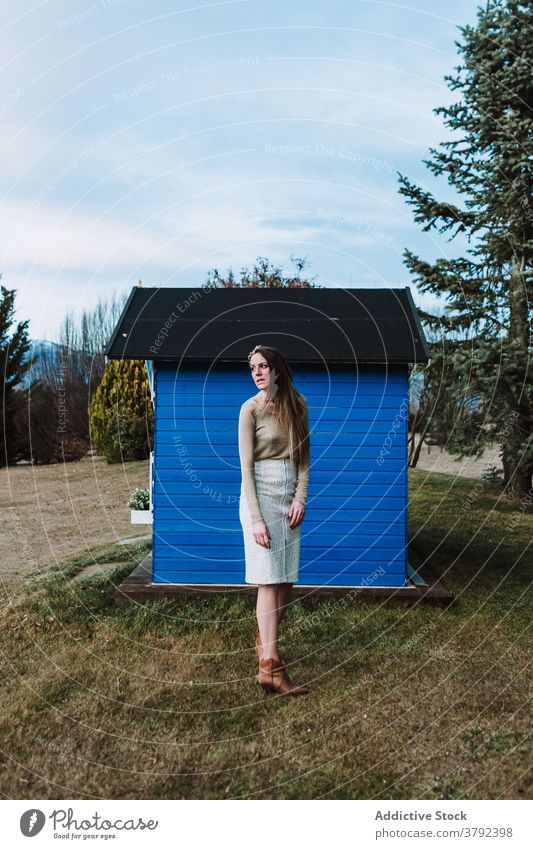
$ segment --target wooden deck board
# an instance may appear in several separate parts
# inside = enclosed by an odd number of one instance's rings
[[[422,559],[414,547],[410,547],[409,561],[428,586],[419,585],[413,580],[409,580],[409,585],[404,587],[362,586],[330,586],[306,584],[295,584],[293,590],[295,596],[301,595],[310,596],[350,595],[366,599],[374,599],[387,602],[414,605],[421,602],[447,606],[453,603],[454,597],[435,575]],[[252,585],[230,584],[194,584],[152,583],[152,556],[150,552],[115,590],[114,600],[118,605],[145,599],[174,598],[184,594],[197,594],[228,592],[244,593],[255,595],[256,587]]]

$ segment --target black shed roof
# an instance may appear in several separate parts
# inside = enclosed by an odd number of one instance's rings
[[[429,350],[409,288],[360,289],[284,287],[280,288],[210,287],[206,285],[197,287],[153,288],[134,287],[105,351],[110,359],[149,359],[157,361],[242,362],[253,347],[261,343],[278,347],[288,359],[303,362],[365,362],[409,363],[429,361]]]

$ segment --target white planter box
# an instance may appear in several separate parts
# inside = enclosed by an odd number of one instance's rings
[[[145,510],[131,510],[131,524],[153,524],[152,512],[149,508]]]

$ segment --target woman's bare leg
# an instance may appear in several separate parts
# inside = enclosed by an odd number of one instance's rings
[[[287,610],[291,600],[293,584],[291,583],[282,583],[278,585],[278,628],[281,621]]]
[[[279,622],[278,619],[278,585],[274,584],[258,585],[256,608],[257,618],[263,649],[263,659],[272,658],[279,660],[278,647]]]

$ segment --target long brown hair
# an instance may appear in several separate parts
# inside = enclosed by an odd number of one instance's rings
[[[266,393],[265,406],[271,400],[273,410],[280,425],[287,430],[289,437],[289,451],[291,458],[295,460],[297,466],[308,462],[310,454],[310,440],[308,427],[305,418],[305,399],[294,386],[290,367],[279,350],[271,346],[265,345],[258,345],[248,355],[249,364],[253,354],[261,354],[268,363],[270,371],[270,381]]]

